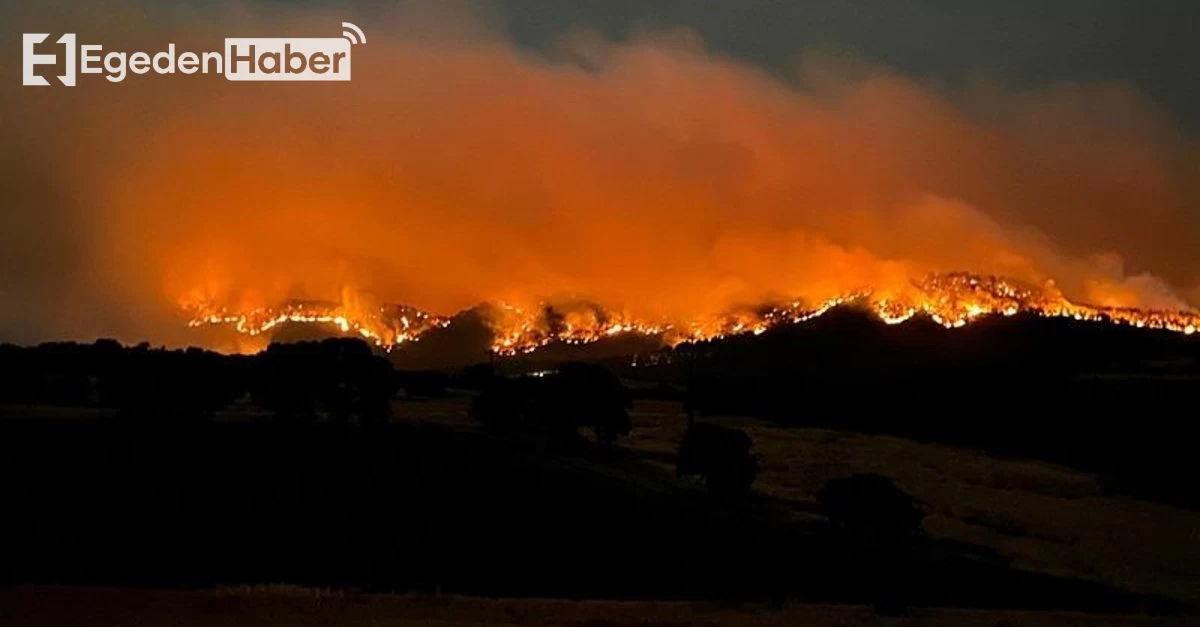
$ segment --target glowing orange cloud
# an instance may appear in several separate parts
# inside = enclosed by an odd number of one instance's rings
[[[29,335],[109,335],[174,343],[193,340],[184,322],[190,309],[251,311],[298,299],[329,300],[367,311],[397,302],[445,315],[486,300],[530,307],[545,299],[586,298],[630,318],[686,323],[775,298],[818,303],[861,288],[901,291],[928,272],[971,271],[1055,286],[1073,300],[1103,306],[1186,307],[1200,267],[1191,247],[1197,236],[1196,148],[1134,92],[1120,85],[1062,85],[1034,93],[1012,92],[988,83],[937,89],[883,68],[855,67],[809,58],[787,82],[735,61],[712,57],[690,39],[664,35],[620,44],[588,38],[565,41],[559,58],[524,53],[459,14],[353,20],[369,32],[370,43],[356,48],[351,83],[239,84],[193,78],[79,87],[72,103],[59,91],[6,97],[2,125],[12,147],[51,146],[40,159],[7,160],[22,186],[35,166],[55,185],[68,218],[45,233],[78,256],[56,298],[31,298],[32,287],[0,294],[0,321],[48,320]],[[96,23],[119,42],[283,33],[323,33],[346,16],[259,13],[234,5],[202,28]],[[0,275],[7,284],[47,252],[26,246]],[[14,218],[3,240],[24,239],[32,228]],[[19,314],[21,307],[40,307],[40,316]]]

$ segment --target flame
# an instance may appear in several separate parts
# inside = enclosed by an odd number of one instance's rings
[[[183,306],[192,316],[188,323],[189,327],[216,326],[229,327],[238,333],[253,337],[265,335],[283,325],[315,325],[343,334],[356,334],[382,348],[389,350],[402,343],[416,340],[428,330],[449,325],[449,319],[408,307],[381,307],[376,310],[357,313],[345,305],[314,302],[296,301],[277,307],[258,308],[243,312],[232,312],[225,308],[215,309],[203,304],[191,304]]]
[[[24,342],[102,337],[175,346],[198,343],[230,350],[256,350],[287,326],[358,335],[383,347],[402,345],[437,329],[433,322],[339,295],[344,285],[443,315],[485,303],[520,303],[493,322],[498,351],[534,350],[543,344],[642,334],[676,342],[755,332],[817,316],[842,300],[855,300],[892,324],[919,317],[957,326],[996,314],[1036,311],[1168,328],[1195,326],[1188,313],[1153,313],[1200,306],[1200,258],[1193,252],[1200,228],[1197,137],[1133,85],[1085,81],[1008,86],[1001,76],[947,83],[908,75],[883,59],[860,60],[797,47],[786,76],[719,52],[691,32],[650,28],[628,37],[567,34],[552,47],[519,45],[492,22],[433,2],[419,8],[371,11],[375,34],[347,84],[232,88],[207,80],[126,80],[120,88],[98,88],[86,98],[63,98],[58,90],[0,91],[0,184],[8,201],[0,215],[0,340]],[[328,28],[327,14],[297,8],[179,13],[148,11],[152,3],[112,0],[88,17],[90,36],[131,50],[170,41],[194,50],[239,29],[302,36]],[[1052,296],[1025,301],[965,285],[953,295],[911,286],[912,279],[950,269],[1034,281],[1053,277],[1073,304]],[[78,21],[76,10],[40,12],[46,2],[23,3],[20,17],[60,31]],[[536,300],[574,292],[607,307],[548,316]],[[782,305],[725,313],[733,303],[772,302]],[[181,297],[196,328],[188,329],[177,316]],[[1136,314],[1103,307],[1146,307]],[[300,307],[291,297],[322,299]]]
[[[815,319],[840,306],[860,304],[886,324],[897,325],[922,315],[951,330],[990,316],[1012,316],[1019,313],[1171,331],[1192,336],[1200,326],[1200,312],[1108,307],[1072,303],[1050,284],[1041,288],[1008,278],[967,273],[932,274],[898,294],[868,288],[836,296],[811,307],[800,300],[683,323],[643,320],[592,306],[563,310],[546,305],[534,310],[500,302],[487,319],[494,336],[492,351],[503,357],[529,353],[553,344],[582,345],[621,335],[653,337],[670,346],[707,341],[742,334],[758,335],[780,325],[799,324]],[[220,326],[248,336],[263,336],[283,325],[316,325],[341,334],[356,334],[386,350],[420,339],[427,331],[448,326],[453,318],[399,306],[363,310],[343,303],[292,302],[279,307],[258,308],[237,312],[194,303],[185,306],[191,316],[189,327]]]

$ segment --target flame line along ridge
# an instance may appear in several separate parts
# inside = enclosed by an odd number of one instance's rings
[[[872,289],[851,292],[811,307],[800,301],[731,313],[708,320],[680,323],[640,320],[592,306],[558,309],[548,306],[531,311],[507,304],[481,306],[490,310],[484,318],[493,334],[492,350],[499,355],[525,354],[552,344],[587,344],[622,334],[657,337],[669,345],[710,340],[747,333],[759,334],[781,324],[799,324],[816,318],[841,305],[861,304],[886,324],[899,324],[922,315],[947,328],[959,328],[986,316],[1012,316],[1020,313],[1172,331],[1192,336],[1200,326],[1200,312],[1104,307],[1073,303],[1052,289],[1035,287],[1008,278],[964,273],[933,274],[915,283],[911,293],[892,295]],[[237,312],[203,306],[187,307],[190,327],[220,326],[248,336],[262,336],[284,325],[315,325],[343,334],[356,334],[387,350],[422,337],[431,330],[448,327],[453,317],[432,314],[412,307],[393,306],[364,311],[334,303],[315,301],[292,301],[280,306]]]

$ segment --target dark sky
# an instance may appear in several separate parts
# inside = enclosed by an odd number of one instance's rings
[[[1018,87],[1060,81],[1129,81],[1195,129],[1200,126],[1200,10],[1196,0],[569,0],[478,0],[505,23],[507,31],[521,44],[541,46],[565,30],[582,27],[597,29],[611,37],[624,37],[636,26],[693,28],[714,52],[736,56],[776,72],[785,72],[797,53],[813,49],[847,49],[915,76],[956,81],[974,74],[985,74]]]

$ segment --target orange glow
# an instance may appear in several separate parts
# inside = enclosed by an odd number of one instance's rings
[[[63,24],[36,22],[49,33],[89,24],[89,38],[114,49],[153,50],[166,41],[199,50],[236,33],[314,36],[345,19],[364,27],[371,42],[354,50],[354,80],[345,83],[233,84],[219,77],[133,77],[118,86],[98,80],[75,89],[0,90],[0,148],[6,158],[0,181],[10,193],[0,224],[0,341],[113,338],[124,341],[251,352],[287,325],[356,334],[385,348],[418,339],[460,311],[488,302],[497,352],[521,352],[554,342],[578,343],[627,334],[660,337],[668,344],[766,330],[783,323],[801,322],[849,299],[864,304],[890,324],[925,315],[953,328],[990,315],[1030,312],[1194,332],[1200,295],[1199,143],[1129,85],[1083,83],[1016,89],[987,81],[934,85],[885,67],[798,52],[794,72],[786,78],[711,52],[693,37],[661,31],[615,41],[583,36],[536,54],[440,1],[429,8],[330,16],[298,7],[213,13],[208,20],[142,21],[145,3],[129,3],[125,11],[64,12]],[[547,322],[544,305],[565,313]],[[420,308],[401,313],[386,302]]]
[[[926,316],[946,328],[959,328],[986,316],[1011,316],[1020,313],[1165,330],[1192,335],[1200,325],[1200,313],[1181,311],[1160,311],[1089,306],[1072,303],[1051,287],[1039,288],[1009,279],[964,273],[930,275],[896,297],[867,289],[833,298],[809,309],[800,302],[678,324],[645,321],[593,309],[558,314],[552,324],[543,316],[512,305],[501,305],[490,321],[494,337],[493,352],[507,356],[530,353],[550,344],[587,344],[624,333],[659,338],[667,345],[710,340],[744,333],[760,334],[777,325],[804,323],[844,304],[863,304],[886,324],[900,324],[917,316]],[[383,308],[357,315],[344,306],[318,303],[293,303],[280,308],[267,308],[235,313],[194,308],[190,326],[218,325],[252,337],[264,334],[283,324],[317,325],[342,334],[357,334],[388,350],[404,342],[419,340],[425,331],[450,325],[450,317],[432,315],[409,308]]]

